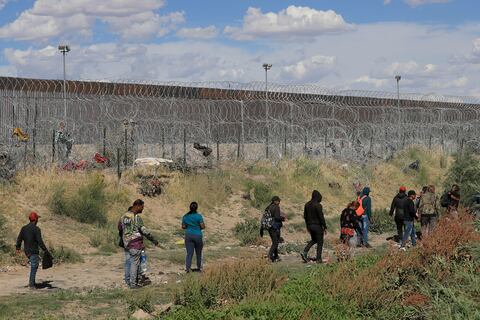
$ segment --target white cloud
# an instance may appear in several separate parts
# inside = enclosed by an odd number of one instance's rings
[[[354,80],[354,83],[358,84],[362,84],[370,86],[372,86],[376,89],[381,88],[387,85],[388,84],[388,80],[386,79],[380,79],[372,78],[368,75],[364,75]]]
[[[250,7],[243,19],[243,24],[241,28],[228,26],[223,31],[235,40],[250,40],[258,38],[271,37],[283,38],[298,37],[314,37],[328,33],[340,33],[353,30],[355,27],[351,24],[346,23],[342,16],[331,10],[325,11],[318,10],[307,7],[298,7],[293,5],[277,13],[270,12],[266,13],[262,13],[261,9]]]
[[[8,2],[12,1],[10,0],[0,0],[0,10],[4,8]]]
[[[153,36],[162,36],[172,31],[185,20],[183,12],[175,12],[163,17],[155,12],[166,4],[164,0],[138,0],[134,1],[128,0],[107,1],[87,0],[36,0],[32,8],[22,12],[16,20],[0,28],[0,38],[5,38],[19,40],[45,40],[55,37],[66,38],[71,35],[89,36],[96,21],[98,20],[109,25],[113,32],[119,34],[125,39],[142,39]]]
[[[451,1],[452,0],[404,0],[408,5],[412,7],[416,7],[429,4],[447,3]]]
[[[317,55],[302,60],[290,65],[283,67],[280,76],[280,78],[285,80],[308,81],[314,80],[317,81],[323,77],[331,72],[334,68],[336,64],[336,57],[332,56],[325,56]]]
[[[194,28],[183,28],[178,31],[177,32],[177,36],[181,38],[190,39],[212,39],[218,36],[219,32],[217,28],[212,25],[204,28],[200,27]]]

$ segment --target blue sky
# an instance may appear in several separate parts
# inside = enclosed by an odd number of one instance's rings
[[[314,84],[327,88],[384,91],[394,91],[395,83],[392,79],[397,73],[402,75],[402,89],[412,92],[480,96],[480,1],[474,0],[259,0],[120,0],[108,1],[86,0],[0,0],[0,75],[43,78],[61,78],[61,58],[56,49],[58,43],[69,43],[73,50],[67,56],[68,76],[73,79],[155,81],[230,81],[249,82],[262,80],[261,62],[268,61],[274,65],[270,74],[273,81],[281,83]]]

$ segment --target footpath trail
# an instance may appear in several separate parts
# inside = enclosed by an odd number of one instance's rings
[[[123,267],[124,257],[123,253],[117,253],[109,256],[91,255],[84,256],[84,263],[66,264],[61,264],[47,270],[38,269],[37,282],[41,284],[43,288],[34,292],[43,293],[53,292],[64,290],[86,291],[96,288],[107,289],[126,288],[123,281],[124,272]],[[184,276],[183,264],[169,262],[161,257],[168,253],[164,251],[160,253],[151,252],[148,262],[150,271],[149,276],[152,281],[153,285],[167,284],[178,281]],[[27,287],[29,271],[29,266],[18,265],[6,267],[0,267],[0,296],[6,296],[20,294],[28,294],[33,292]],[[376,248],[387,245],[386,234],[380,235],[372,234],[371,241],[372,249],[356,249],[356,255],[364,254]],[[298,267],[311,265],[302,263],[299,253],[293,252],[282,256],[282,261],[278,264],[290,267],[298,264]],[[265,256],[269,248],[256,248],[250,249],[251,256]],[[324,262],[332,263],[334,252],[330,249],[324,249]],[[237,251],[233,250],[222,258],[241,258],[236,256]],[[310,255],[314,255],[315,247],[311,250]],[[334,239],[335,235],[329,235],[328,239]]]

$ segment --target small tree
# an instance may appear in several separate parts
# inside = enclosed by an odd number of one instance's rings
[[[466,206],[470,205],[472,201],[472,196],[475,194],[480,193],[480,159],[470,150],[466,150],[465,152],[456,154],[454,158],[454,161],[447,174],[445,185],[446,190],[449,190],[453,184],[458,184],[461,189],[461,203]]]

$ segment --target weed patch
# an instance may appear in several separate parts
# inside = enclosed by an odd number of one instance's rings
[[[270,203],[273,196],[273,192],[270,187],[266,184],[260,182],[254,181],[249,181],[247,184],[247,189],[249,190],[253,190],[253,196],[254,196],[251,200],[251,202],[252,206],[258,209],[263,209]]]
[[[389,215],[389,211],[385,209],[379,209],[381,210],[377,210],[373,211],[372,215],[373,223],[370,225],[369,230],[374,233],[381,234],[388,232],[392,232],[396,230],[395,225],[393,221],[393,218]]]
[[[75,263],[82,262],[84,261],[81,255],[77,252],[72,249],[62,246],[56,248],[51,245],[47,247],[52,255],[54,259],[54,263],[56,264],[65,263]]]
[[[250,245],[257,244],[261,238],[259,233],[260,229],[260,222],[256,219],[250,218],[236,224],[233,231],[237,239],[239,240],[241,245],[245,246]]]

